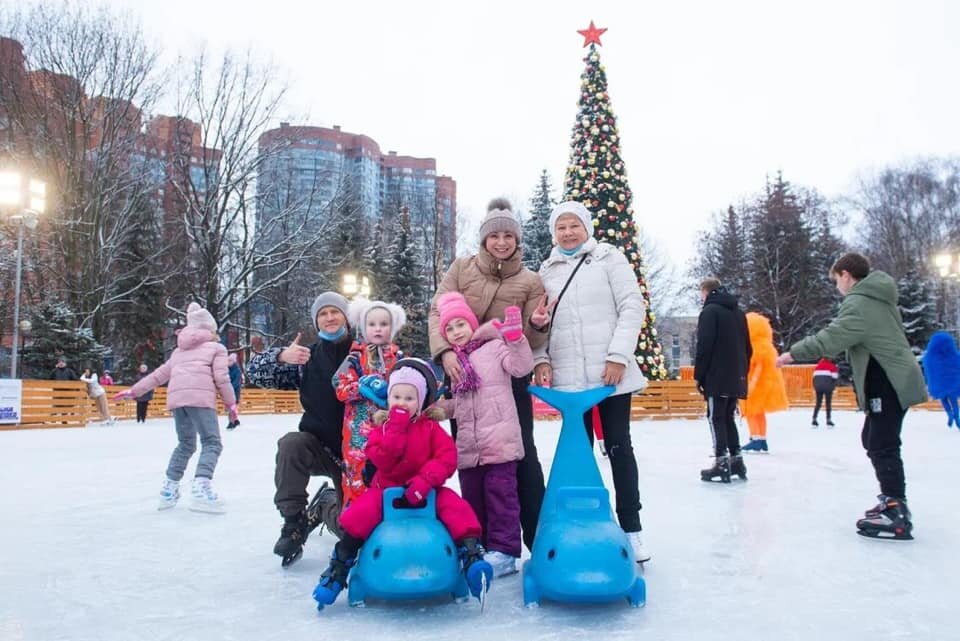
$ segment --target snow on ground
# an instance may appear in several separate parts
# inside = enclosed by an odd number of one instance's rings
[[[874,541],[855,535],[854,520],[875,501],[876,484],[859,442],[860,414],[836,412],[837,429],[809,429],[807,409],[770,416],[771,454],[748,457],[750,481],[729,486],[701,483],[697,469],[706,466],[710,438],[704,421],[635,422],[632,429],[639,464],[645,541],[654,555],[646,570],[648,606],[633,610],[624,603],[576,607],[547,603],[534,611],[523,608],[519,575],[494,583],[483,615],[475,603],[372,603],[362,609],[350,609],[345,598],[318,615],[310,595],[335,541],[330,535],[310,537],[302,561],[285,571],[271,551],[282,523],[272,504],[275,442],[297,423],[297,416],[244,416],[239,430],[223,434],[225,446],[214,484],[230,503],[227,515],[191,513],[184,498],[176,510],[157,512],[156,499],[175,438],[171,419],[83,429],[0,432],[0,638],[4,640],[129,641],[455,639],[799,639],[955,639],[957,598],[960,593],[960,556],[954,552],[960,527],[960,506],[954,486],[960,453],[960,433],[946,428],[943,413],[909,412],[904,431],[908,492],[916,526],[914,542]],[[537,424],[537,441],[545,468],[550,464],[560,424],[544,421]],[[609,464],[599,459],[609,488]]]

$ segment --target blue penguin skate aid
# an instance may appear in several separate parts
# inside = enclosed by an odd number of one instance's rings
[[[436,517],[436,492],[431,490],[424,505],[418,508],[394,508],[394,501],[403,497],[404,488],[387,488],[384,492],[384,517],[363,546],[348,581],[348,601],[351,606],[363,605],[367,598],[386,600],[405,600],[426,599],[449,595],[458,600],[466,600],[469,596],[468,586],[461,571],[457,548],[447,530]]]
[[[615,388],[611,386],[575,392],[562,392],[532,385],[530,392],[561,411],[563,423],[543,502],[531,558],[523,564],[523,593],[525,606],[538,606],[541,599],[577,603],[609,602],[624,598],[635,608],[644,605],[646,597],[645,580],[639,575],[631,545],[614,517],[606,489],[586,435],[583,413],[614,392]]]

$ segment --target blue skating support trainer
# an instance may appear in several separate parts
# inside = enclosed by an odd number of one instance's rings
[[[436,492],[431,489],[424,506],[417,508],[398,508],[393,504],[403,496],[404,488],[388,488],[384,493],[384,517],[360,550],[356,565],[350,575],[348,595],[350,606],[361,606],[367,598],[386,600],[428,599],[448,595],[459,601],[465,601],[470,593],[461,567],[458,550],[446,528],[436,519]]]
[[[534,386],[529,391],[562,412],[563,423],[542,507],[531,558],[523,565],[523,593],[525,606],[534,607],[544,598],[556,601],[581,603],[606,602],[625,599],[635,608],[644,605],[646,598],[645,580],[638,574],[638,567],[629,540],[614,517],[609,498],[585,431],[582,414],[615,391],[612,386],[570,393]]]

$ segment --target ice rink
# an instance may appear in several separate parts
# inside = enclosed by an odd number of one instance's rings
[[[639,465],[645,542],[654,558],[646,567],[647,607],[633,610],[624,603],[579,608],[548,603],[536,610],[523,608],[519,575],[494,582],[483,614],[474,600],[469,603],[370,604],[364,609],[349,609],[344,598],[318,615],[310,595],[335,541],[330,535],[310,536],[301,561],[285,571],[271,551],[282,522],[272,503],[276,439],[297,425],[298,415],[242,416],[238,430],[223,434],[224,449],[214,482],[228,503],[224,516],[189,512],[188,480],[181,488],[187,495],[173,511],[157,512],[156,503],[167,460],[176,440],[171,420],[124,421],[113,427],[0,432],[0,640],[143,641],[324,641],[435,639],[572,639],[836,640],[956,639],[960,599],[960,495],[950,481],[960,476],[960,432],[947,429],[942,412],[908,412],[903,447],[916,541],[896,542],[871,540],[855,535],[854,520],[876,502],[877,484],[859,441],[861,414],[836,412],[837,429],[810,429],[808,409],[770,415],[769,440],[772,454],[748,456],[749,482],[726,485],[701,483],[698,470],[708,465],[710,438],[705,421],[635,422],[632,432]],[[537,443],[545,469],[550,465],[560,423],[537,423]],[[599,464],[610,489],[609,465],[601,457]]]

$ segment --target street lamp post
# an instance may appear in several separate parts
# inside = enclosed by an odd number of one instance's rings
[[[35,229],[38,223],[38,217],[45,209],[45,185],[41,180],[29,179],[16,171],[0,171],[0,207],[11,210],[10,219],[18,228],[16,261],[13,330],[11,352],[11,378],[17,378],[20,323],[20,306],[24,228]]]

